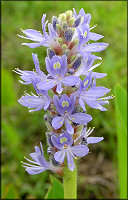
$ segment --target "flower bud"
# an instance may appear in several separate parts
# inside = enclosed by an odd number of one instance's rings
[[[77,27],[80,25],[81,20],[81,16],[77,17],[77,18],[74,23],[74,26]]]
[[[53,50],[49,48],[47,50],[47,55],[51,60],[52,58],[55,54]]]
[[[54,146],[51,140],[51,136],[54,134],[50,133],[47,133],[46,135],[47,139],[47,143],[52,147]]]
[[[56,25],[59,24],[58,19],[54,16],[53,16],[52,20],[52,24],[55,31],[56,29]]]
[[[82,61],[82,57],[79,57],[74,63],[72,66],[75,70],[80,67]]]
[[[61,31],[61,27],[60,24],[56,24],[56,29],[59,31]]]
[[[65,40],[69,42],[71,41],[73,36],[73,32],[72,29],[68,29],[65,33]]]
[[[74,55],[70,57],[70,62],[74,61],[76,57],[76,55]]]
[[[69,47],[65,44],[63,44],[62,47],[63,50],[65,50]]]
[[[61,23],[66,21],[66,17],[65,13],[63,13],[59,15],[58,19]]]
[[[63,28],[65,31],[68,27],[68,26],[66,22],[65,23],[64,22],[62,26]]]
[[[60,163],[56,161],[53,155],[50,155],[49,158],[54,166],[59,166],[60,164]]]
[[[66,10],[66,18],[67,20],[72,17],[72,10],[68,10],[67,12]]]
[[[63,39],[59,37],[57,40],[58,40],[59,45],[62,45],[63,43]]]
[[[74,23],[74,18],[70,18],[72,19],[69,19],[68,24],[70,26],[72,26]]]
[[[48,122],[48,124],[50,124],[51,126],[52,121],[52,117],[50,115],[46,114],[44,116],[44,120]]]
[[[71,75],[74,74],[74,69],[68,69],[67,72],[68,73]]]

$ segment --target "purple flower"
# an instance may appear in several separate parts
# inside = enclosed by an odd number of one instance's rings
[[[53,56],[52,59],[46,57],[45,62],[46,60],[46,66],[47,70],[52,78],[51,79],[47,78],[47,80],[41,82],[37,85],[37,89],[38,88],[42,90],[48,90],[56,86],[57,84],[57,87],[56,92],[60,94],[63,90],[63,89],[61,85],[62,84],[70,86],[74,86],[79,80],[79,78],[75,76],[65,76],[67,72],[67,57],[65,54],[61,57],[57,56]]]
[[[102,78],[108,74],[102,73],[93,72],[92,70],[99,66],[101,63],[101,62],[96,63],[98,64],[93,65],[93,64],[96,59],[100,59],[100,60],[103,58],[99,57],[98,57],[94,55],[89,54],[86,60],[83,58],[82,60],[82,64],[80,68],[74,73],[74,76],[78,76],[85,75],[87,76],[90,72],[91,70],[92,72],[92,77],[98,78]]]
[[[13,71],[20,75],[20,78],[23,80],[21,81],[22,80],[18,81],[23,84],[26,84],[27,85],[32,83],[32,81],[36,80],[36,82],[41,82],[41,81],[46,79],[47,77],[40,69],[39,62],[37,56],[37,54],[32,53],[33,63],[34,61],[35,67],[35,71],[25,71],[24,69],[24,71],[17,68],[15,69],[17,70]]]
[[[56,108],[56,109],[60,116],[56,116],[52,121],[52,126],[56,129],[60,128],[65,122],[66,129],[69,134],[73,134],[74,132],[74,130],[71,124],[72,124],[72,122],[80,124],[87,123],[92,120],[92,117],[90,115],[83,113],[76,113],[72,114],[73,111],[75,107],[76,99],[76,95],[72,94],[69,98],[65,93],[60,99],[56,96],[58,95],[54,95],[53,100],[54,100],[54,104]]]
[[[84,79],[83,83],[81,80],[80,86],[79,103],[81,107],[82,107],[84,111],[86,111],[85,104],[85,103],[92,108],[102,110],[100,111],[104,111],[108,110],[101,105],[105,105],[106,103],[110,103],[106,100],[108,99],[112,99],[113,98],[112,96],[104,97],[108,92],[109,92],[111,91],[107,88],[100,86],[97,87],[94,85],[88,89],[88,87],[91,83],[91,78],[92,77],[88,76]]]
[[[55,46],[56,44],[55,40],[53,39],[58,36],[57,35],[57,34],[50,23],[48,24],[49,34],[49,36],[45,29],[48,22],[47,20],[45,23],[46,14],[43,14],[42,21],[42,25],[43,35],[38,31],[31,29],[22,30],[22,31],[27,37],[19,35],[18,35],[19,37],[34,41],[36,43],[22,43],[22,45],[25,45],[31,47],[29,48],[33,48],[41,46],[41,45],[45,47],[49,47],[49,45],[51,45]]]
[[[18,101],[20,104],[24,106],[30,108],[28,109],[33,108],[35,108],[28,111],[30,112],[37,111],[38,111],[42,109],[43,108],[45,110],[47,110],[48,106],[49,108],[50,103],[50,99],[46,92],[44,91],[45,92],[41,92],[43,93],[37,96],[32,93],[32,95],[30,95],[26,93],[25,96],[23,94],[22,96]]]
[[[77,144],[79,140],[79,144],[86,144],[84,145],[90,144],[97,143],[103,140],[105,138],[101,137],[89,137],[89,135],[93,132],[94,128],[91,129],[90,127],[87,131],[87,127],[85,128],[84,128],[81,134],[74,142],[75,144],[77,140]]]
[[[30,153],[30,155],[33,160],[33,161],[26,158],[25,159],[30,162],[30,164],[23,162],[21,163],[23,163],[23,167],[25,167],[25,170],[31,175],[38,174],[44,172],[46,170],[50,170],[56,172],[60,171],[60,168],[58,167],[56,167],[50,163],[46,161],[44,157],[43,150],[41,142],[40,143],[41,151],[39,147],[35,146],[35,151],[34,153]]]
[[[79,25],[82,26],[84,24],[89,24],[91,19],[91,16],[88,12],[87,15],[82,7],[81,10],[80,9],[78,16],[75,9],[73,8],[74,13],[73,14],[73,15],[77,20],[80,16],[81,18],[82,19],[78,21],[80,21]],[[79,26],[74,26],[77,27]]]
[[[58,137],[54,135],[53,135],[51,139],[53,144],[54,144],[54,145],[58,150],[54,155],[55,160],[61,164],[64,162],[66,156],[67,158],[67,162],[69,170],[73,171],[75,168],[75,167],[74,163],[73,158],[77,159],[76,156],[81,157],[82,157],[88,154],[89,150],[87,146],[83,145],[78,145],[72,146],[73,142],[72,135],[70,135],[66,132],[61,134],[60,133],[59,137]]]

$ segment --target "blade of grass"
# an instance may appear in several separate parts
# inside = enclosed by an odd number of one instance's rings
[[[115,109],[116,119],[117,139],[118,151],[118,168],[119,186],[119,190],[120,198],[128,199],[127,198],[127,95],[125,90],[119,85],[117,85],[115,89],[115,93],[116,97],[115,100],[115,105],[116,111]]]

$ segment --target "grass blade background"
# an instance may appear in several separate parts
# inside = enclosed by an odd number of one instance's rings
[[[120,198],[124,198],[127,199],[127,95],[125,90],[119,85],[117,85],[115,89],[115,93],[116,99],[115,97],[116,119],[117,139],[118,151],[118,169],[119,187]]]

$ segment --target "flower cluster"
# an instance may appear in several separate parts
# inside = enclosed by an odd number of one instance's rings
[[[89,151],[88,144],[96,143],[101,141],[104,137],[87,137],[90,135],[94,128],[87,129],[87,123],[91,121],[92,117],[87,112],[86,103],[89,107],[103,111],[108,110],[103,106],[114,96],[107,96],[105,95],[111,91],[103,86],[96,86],[96,80],[107,75],[108,74],[92,71],[102,63],[100,62],[94,65],[93,64],[95,60],[101,60],[102,58],[91,53],[103,51],[109,44],[101,42],[96,42],[90,43],[90,40],[97,41],[103,37],[102,35],[92,32],[92,29],[97,26],[90,27],[91,15],[84,12],[83,7],[77,15],[75,8],[59,15],[59,17],[53,16],[51,23],[45,22],[46,14],[43,15],[42,20],[42,29],[43,33],[32,29],[21,30],[26,36],[17,35],[33,42],[27,43],[21,43],[31,48],[42,46],[47,47],[47,56],[45,61],[48,74],[46,76],[40,69],[37,54],[32,53],[33,61],[36,69],[32,71],[23,71],[17,68],[14,70],[21,78],[20,83],[28,85],[28,84],[32,84],[35,90],[36,95],[32,93],[23,95],[18,101],[21,105],[28,107],[29,112],[38,111],[42,109],[47,110],[47,114],[45,114],[44,118],[49,129],[49,133],[46,133],[48,145],[47,151],[49,155],[50,160],[48,163],[44,158],[42,145],[40,142],[41,150],[36,145],[35,152],[30,154],[30,155],[33,160],[25,159],[31,163],[29,164],[23,162],[23,166],[29,174],[35,174],[40,173],[46,170],[51,170],[62,175],[64,166],[68,165],[69,170],[73,171],[75,167],[74,160],[87,155]],[[46,25],[48,28],[48,33],[46,30]]]

